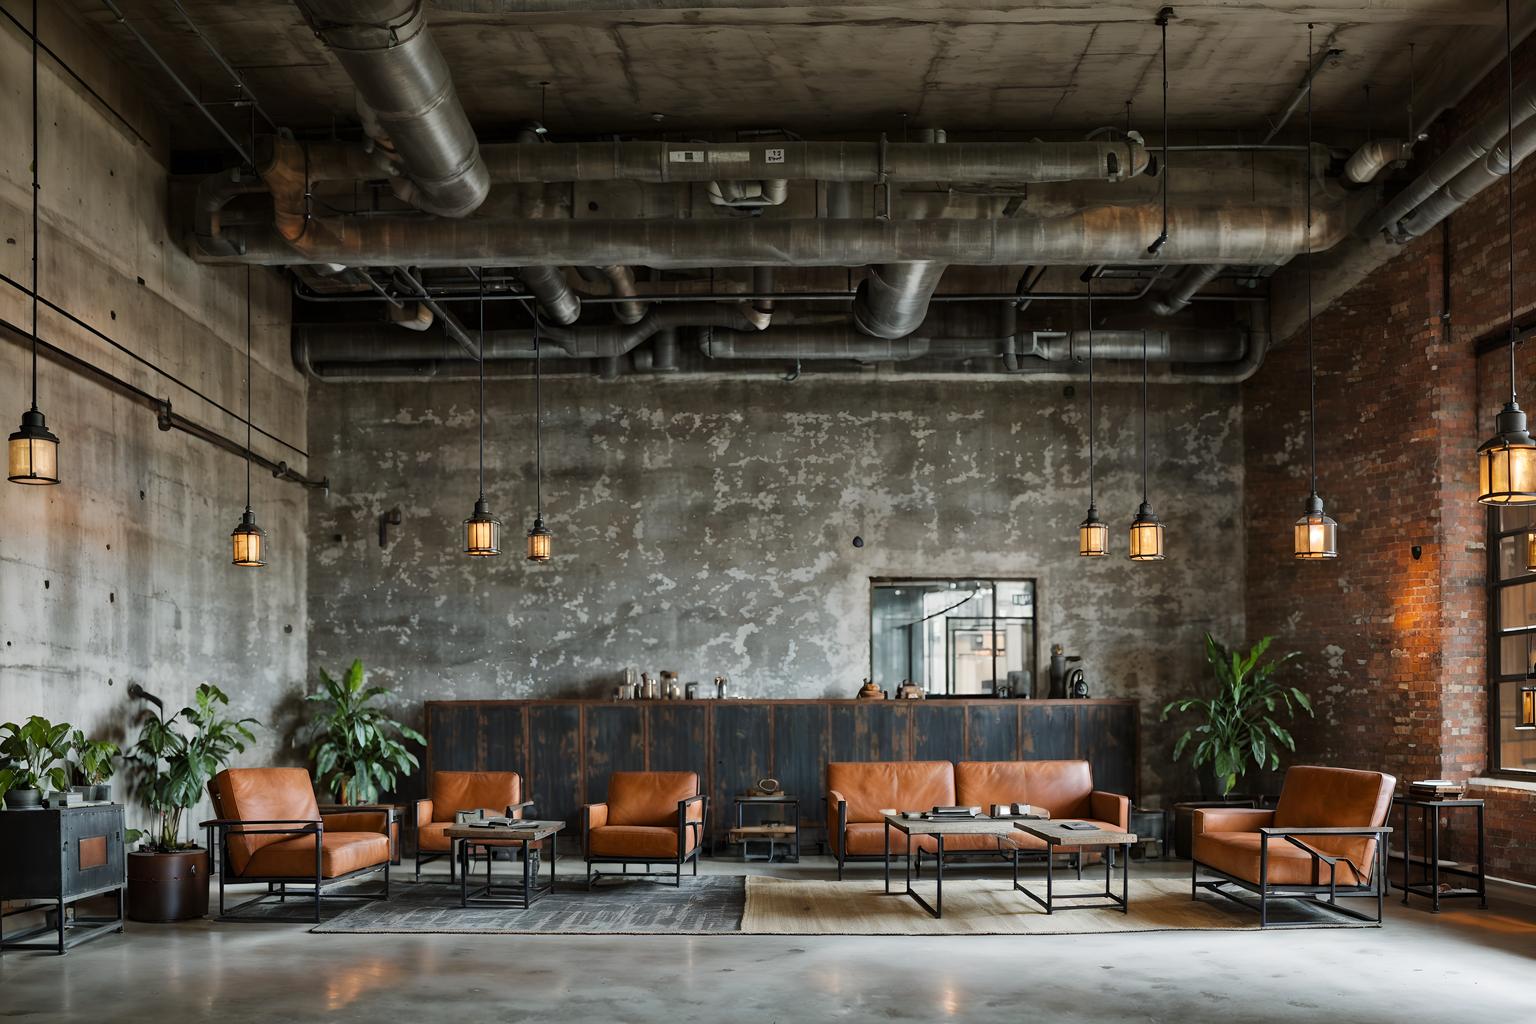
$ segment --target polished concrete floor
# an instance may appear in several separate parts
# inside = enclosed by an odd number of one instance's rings
[[[500,1022],[530,1020],[626,1022],[1001,1021],[1052,1024],[1098,1021],[1418,1024],[1458,1021],[1531,1021],[1536,1017],[1536,898],[1529,890],[1499,886],[1487,911],[1463,901],[1437,916],[1391,899],[1385,928],[1302,932],[1206,932],[1016,937],[676,937],[311,935],[303,925],[198,923],[176,926],[137,925],[61,956],[10,953],[0,959],[0,1020],[120,1022],[245,1021]],[[1186,877],[1187,861],[1138,863],[1137,875]],[[828,877],[828,861],[810,858],[799,866],[774,866],[773,873]],[[742,873],[740,862],[706,861],[705,870]]]

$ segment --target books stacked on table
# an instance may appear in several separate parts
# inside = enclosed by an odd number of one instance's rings
[[[990,817],[1002,819],[1049,820],[1051,816],[1048,808],[1022,803],[992,804]]]
[[[1409,788],[1409,798],[1421,800],[1437,800],[1460,799],[1465,795],[1465,783],[1441,779],[1411,781]]]
[[[936,806],[928,813],[931,820],[956,820],[973,819],[980,816],[982,809],[978,806],[969,807],[953,806]]]

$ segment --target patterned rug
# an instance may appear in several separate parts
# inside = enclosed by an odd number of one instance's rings
[[[561,879],[562,887],[535,902],[529,910],[495,907],[461,907],[458,885],[401,883],[393,885],[389,902],[354,902],[310,930],[317,933],[585,934],[692,935],[739,933],[746,900],[743,876],[685,876],[681,888],[645,881],[603,881],[590,894],[578,879]]]

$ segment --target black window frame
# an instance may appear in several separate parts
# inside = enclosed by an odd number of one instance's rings
[[[1040,581],[1038,577],[1022,575],[999,575],[984,574],[967,576],[958,575],[938,576],[881,576],[869,578],[866,622],[869,626],[868,659],[871,680],[875,676],[874,595],[879,588],[904,585],[922,585],[940,583],[971,582],[990,585],[994,596],[993,602],[992,629],[995,636],[998,622],[1019,617],[997,615],[996,591],[998,583],[1017,583],[1029,585],[1032,602],[1032,608],[1028,666],[1032,687],[1039,687],[1040,659],[1041,611],[1042,607]],[[987,699],[988,695],[940,693],[929,692],[928,697],[940,699]],[[995,679],[997,653],[994,647],[993,658]],[[949,656],[946,660],[946,677],[949,673]],[[947,686],[954,681],[946,678]]]
[[[1500,599],[1504,591],[1518,587],[1536,587],[1536,573],[1529,572],[1501,580],[1499,560],[1503,540],[1512,537],[1520,538],[1517,544],[1523,545],[1525,535],[1536,528],[1535,524],[1505,530],[1501,528],[1499,507],[1488,507],[1486,516],[1487,609],[1488,637],[1486,646],[1487,682],[1485,695],[1487,755],[1486,773],[1489,777],[1536,782],[1536,769],[1507,768],[1502,765],[1502,745],[1500,733],[1500,688],[1507,683],[1536,683],[1532,676],[1532,666],[1528,664],[1526,674],[1502,674],[1502,639],[1511,636],[1530,636],[1532,652],[1536,655],[1536,624],[1505,631],[1500,622]]]

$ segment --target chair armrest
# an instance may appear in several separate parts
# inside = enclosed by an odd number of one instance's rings
[[[589,838],[591,830],[603,827],[607,824],[608,816],[608,805],[604,803],[583,805],[581,811],[582,833],[581,837],[583,853],[590,850]]]
[[[505,813],[507,817],[516,818],[522,818],[525,811],[530,810],[534,805],[534,801],[525,801],[508,805]]]
[[[1130,802],[1129,797],[1104,791],[1095,790],[1090,795],[1090,809],[1096,819],[1114,824],[1123,832],[1129,832],[1129,816]]]
[[[1256,829],[1261,833],[1272,836],[1303,835],[1332,836],[1384,836],[1392,832],[1393,828],[1389,826],[1350,826],[1328,827],[1263,827]]]
[[[836,854],[840,854],[843,848],[847,821],[847,800],[839,791],[829,789],[827,796],[827,840]]]
[[[1255,832],[1272,823],[1274,813],[1273,809],[1265,809],[1234,807],[1219,807],[1215,808],[1195,808],[1192,816],[1191,837],[1210,832]]]
[[[415,800],[413,807],[413,826],[418,829],[424,824],[432,821],[434,807],[433,800],[429,798]]]
[[[687,850],[688,840],[683,834],[690,829],[696,830],[701,843],[707,813],[708,799],[700,793],[678,801],[678,830],[681,849]],[[690,813],[690,808],[696,805],[698,809],[696,815]]]
[[[291,834],[295,835],[324,832],[324,819],[210,819],[199,824],[203,828],[215,827],[226,833],[233,832],[240,834]],[[302,826],[294,828],[268,828],[254,829],[246,827],[251,825],[264,826],[278,826],[285,825]]]
[[[394,819],[394,811],[392,807],[373,806],[359,806],[344,810],[321,810],[322,819],[328,824],[333,831],[346,832],[373,832],[389,835]]]

